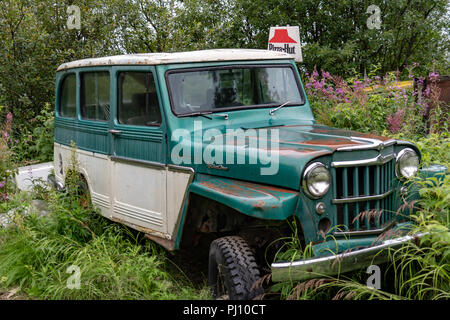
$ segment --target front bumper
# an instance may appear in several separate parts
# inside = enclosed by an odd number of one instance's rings
[[[423,233],[418,233],[411,236],[409,235],[383,241],[379,244],[358,250],[337,254],[309,259],[286,262],[276,262],[271,264],[272,274],[272,281],[277,282],[294,280],[298,281],[325,276],[330,276],[356,270],[370,265],[383,263],[388,261],[391,250],[397,249],[406,243],[411,241],[415,241],[426,235]]]

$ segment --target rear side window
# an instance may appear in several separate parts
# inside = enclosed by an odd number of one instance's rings
[[[76,116],[76,78],[75,74],[68,74],[64,79],[61,86],[60,97],[60,104],[59,113],[62,117],[75,118]]]
[[[119,123],[124,124],[142,126],[159,126],[161,122],[161,117],[154,79],[152,73],[140,72],[120,72],[118,78],[118,119]]]
[[[90,72],[81,74],[81,118],[86,120],[107,121],[110,119],[110,77],[108,72]]]

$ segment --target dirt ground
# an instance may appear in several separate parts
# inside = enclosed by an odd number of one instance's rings
[[[0,290],[0,300],[27,300],[27,299],[24,295],[20,294],[18,294],[19,288],[17,287],[9,290],[8,291]]]

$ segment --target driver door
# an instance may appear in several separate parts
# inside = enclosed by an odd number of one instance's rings
[[[167,174],[165,160],[166,147],[164,137],[165,130],[162,122],[159,93],[156,85],[154,67],[137,68],[129,67],[125,68],[117,67],[113,71],[117,90],[113,90],[116,94],[116,107],[112,127],[109,131],[112,143],[111,170],[111,177],[113,193],[113,215],[116,220],[139,227],[150,233],[153,231],[167,233],[166,204],[166,178]]]

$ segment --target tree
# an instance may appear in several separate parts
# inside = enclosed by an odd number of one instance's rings
[[[421,65],[424,73],[434,65],[439,66],[444,72],[448,72],[449,33],[448,0],[398,0],[394,1],[380,0],[305,0],[299,1],[277,0],[228,0],[209,14],[212,22],[210,28],[215,31],[214,36],[205,39],[210,46],[266,48],[269,27],[277,25],[299,25],[304,55],[304,66],[310,71],[315,66],[346,77],[356,72],[363,73],[377,65],[379,74],[396,70],[403,71],[407,65],[417,62]],[[380,8],[381,22],[381,29],[368,29],[367,20],[371,14],[366,12],[369,5],[376,5]],[[184,1],[188,6],[192,2],[197,6],[204,8],[212,5],[210,0],[201,0],[197,1]],[[190,17],[196,21],[204,24],[209,20],[194,12]]]

